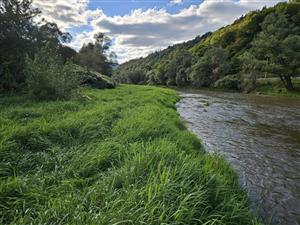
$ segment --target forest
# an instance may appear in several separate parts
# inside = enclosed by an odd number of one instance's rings
[[[259,85],[259,78],[278,78],[280,85],[289,91],[293,91],[298,88],[299,81],[295,78],[300,76],[300,5],[295,1],[289,1],[288,3],[282,2],[272,7],[250,12],[238,19],[232,24],[222,28],[214,32],[209,32],[190,41],[172,46],[164,50],[153,53],[146,57],[132,60],[121,65],[115,73],[114,78],[120,82],[139,84],[153,84],[183,87],[227,89],[242,91],[248,93],[254,91]]]

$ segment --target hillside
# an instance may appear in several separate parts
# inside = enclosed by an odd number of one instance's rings
[[[293,42],[300,40],[300,4],[294,3],[280,3],[275,6],[256,11],[250,12],[237,20],[232,24],[222,28],[212,33],[210,32],[189,41],[169,47],[161,51],[153,53],[146,57],[132,60],[121,65],[115,72],[114,78],[123,83],[172,85],[181,86],[208,87],[217,87],[250,91],[254,88],[257,78],[262,77],[273,77],[278,76],[283,81],[282,85],[291,91],[294,87],[292,85],[292,77],[299,75],[300,64],[295,62],[292,66],[292,61],[300,58],[299,52],[300,46],[297,45],[291,46]],[[281,54],[273,53],[274,46],[278,46],[278,52]],[[281,63],[283,58],[288,62]],[[285,75],[282,71],[288,71]],[[280,68],[276,67],[279,64]]]

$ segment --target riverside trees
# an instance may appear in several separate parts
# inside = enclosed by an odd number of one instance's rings
[[[261,71],[267,72],[278,76],[287,90],[293,90],[294,88],[292,81],[292,77],[297,75],[299,73],[300,65],[300,27],[295,24],[297,23],[291,23],[285,14],[276,13],[272,13],[266,17],[264,21],[261,26],[262,30],[254,41],[253,44],[252,51],[257,59],[262,63],[262,61],[265,65],[261,67]],[[291,18],[300,22],[299,18],[300,14],[298,12],[298,17]]]
[[[88,69],[96,71],[103,74],[110,75],[112,74],[112,63],[113,65],[115,59],[115,55],[114,53],[108,54],[108,51],[111,45],[111,39],[104,34],[103,33],[99,33],[94,36],[95,42],[93,43],[88,43],[83,45],[79,52],[74,58],[75,63],[88,68]]]
[[[5,92],[24,91],[40,99],[45,99],[68,98],[79,85],[78,70],[74,62],[86,67],[90,70],[97,71],[107,75],[111,75],[111,58],[106,55],[110,45],[110,40],[104,34],[100,33],[95,36],[95,43],[91,43],[84,45],[79,53],[63,44],[70,42],[72,36],[68,33],[62,32],[55,23],[50,23],[43,19],[39,19],[42,11],[32,6],[32,0],[0,0],[0,92]],[[81,73],[81,80],[90,80],[92,73]],[[104,80],[96,74],[93,81]],[[110,56],[115,56],[112,52]],[[102,84],[97,86],[107,86]],[[88,77],[82,77],[88,75]]]
[[[250,12],[230,25],[222,28],[212,33],[207,33],[201,37],[197,37],[193,40],[172,46],[162,51],[153,53],[144,58],[136,59],[122,64],[116,72],[114,76],[121,82],[127,82],[131,80],[127,78],[133,74],[138,74],[140,79],[138,83],[147,83],[169,85],[203,87],[208,87],[215,86],[216,82],[230,75],[230,79],[237,79],[230,82],[218,82],[217,86],[224,83],[242,83],[241,88],[247,92],[256,89],[256,78],[264,76],[272,77],[276,76],[280,78],[283,86],[288,90],[293,90],[294,88],[292,77],[299,76],[300,60],[300,5],[298,0],[293,0],[287,3],[282,2],[271,8],[264,8],[259,11]],[[155,78],[149,80],[147,74],[151,74]],[[147,72],[151,69],[151,73]]]
[[[39,49],[47,43],[51,44],[52,47],[56,49],[60,48],[62,44],[71,40],[71,36],[67,33],[60,31],[56,24],[47,22],[43,20],[36,22],[36,18],[41,13],[38,9],[31,7],[32,0],[0,0],[0,91],[10,91],[18,89],[25,80],[24,68],[26,55],[32,57],[37,51]]]

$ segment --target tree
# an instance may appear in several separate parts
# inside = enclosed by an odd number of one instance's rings
[[[242,63],[242,73],[241,78],[242,84],[241,83],[242,89],[245,93],[249,93],[254,90],[257,86],[257,77],[261,72],[262,74],[262,69],[265,65],[265,63],[266,62],[257,60],[252,53],[248,51],[244,53],[244,54],[240,56],[240,59]]]
[[[188,84],[188,82],[187,73],[185,68],[182,67],[177,71],[176,76],[176,84],[178,87],[182,87]]]
[[[62,47],[58,49],[58,52],[59,54],[62,58],[63,62],[67,62],[69,60],[73,59],[77,54],[77,52],[73,49],[70,47],[66,46],[62,46]]]
[[[41,12],[37,9],[31,7],[32,1],[30,0],[0,0],[0,91],[15,90],[21,84],[25,82],[24,67],[26,54],[31,57],[43,46],[47,43],[51,43],[52,48],[59,48],[62,42],[66,42],[70,40],[71,36],[67,33],[64,33],[60,31],[55,23],[48,23],[44,20],[40,21],[36,18]]]
[[[166,74],[168,69],[168,63],[167,61],[163,61],[159,63],[158,64],[156,67],[156,73],[157,79],[156,79],[159,85],[160,84],[165,85],[166,83],[167,78]]]
[[[223,77],[230,69],[230,65],[228,61],[228,55],[226,51],[224,49],[215,47],[211,47],[206,49],[206,51],[203,57],[200,58],[196,64],[192,66],[191,76],[191,80],[194,86],[199,87],[208,87],[214,82]]]
[[[221,45],[224,49],[225,48],[229,45],[235,41],[236,37],[236,36],[235,32],[230,31],[226,33],[225,33],[221,40]]]
[[[300,31],[299,27],[292,23],[290,23],[286,15],[282,13],[278,14],[276,13],[272,13],[266,17],[264,21],[261,26],[262,30],[257,37],[253,42],[252,46],[252,50],[255,56],[259,61],[264,62],[265,66],[261,68],[264,71],[278,76],[287,90],[293,90],[294,88],[292,81],[292,77],[299,73],[300,61],[300,42],[299,44],[300,36],[299,37]]]
[[[183,79],[183,74],[185,74],[185,70],[191,67],[192,61],[192,56],[190,52],[186,50],[178,49],[171,55],[170,59],[171,58],[168,64],[168,68],[166,72],[167,80],[167,85],[176,85],[177,83],[177,81],[182,84],[184,84],[183,83],[179,81]],[[187,78],[183,80],[186,80],[187,82]]]
[[[149,84],[156,84],[158,83],[157,78],[155,71],[151,70],[147,71],[147,72],[145,76],[146,76],[146,82]]]
[[[190,75],[193,86],[198,87],[196,88],[203,87],[208,87],[211,85],[212,81],[212,75],[211,77],[212,71],[211,66],[209,62],[206,60],[202,58],[197,62],[197,63],[192,66],[192,70]]]
[[[58,54],[56,50],[51,47],[49,43],[43,47],[32,57],[27,57],[25,61],[26,84],[27,86],[29,95],[40,100],[47,100],[66,99],[71,97],[78,89],[80,83],[80,79],[78,75],[74,71],[74,66],[70,61],[64,64],[61,58]]]
[[[94,36],[96,42],[92,43],[84,44],[77,55],[75,57],[74,62],[82,66],[86,67],[91,70],[93,70],[106,75],[112,75],[112,70],[113,58],[110,58],[115,55],[113,54],[108,54],[108,51],[111,45],[111,40],[106,36],[103,33],[99,33]]]

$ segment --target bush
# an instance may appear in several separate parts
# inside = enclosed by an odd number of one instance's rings
[[[214,83],[214,88],[222,89],[239,90],[241,89],[241,82],[237,77],[233,75],[230,75],[220,79]]]
[[[70,62],[63,64],[58,54],[47,45],[41,49],[38,53],[36,53],[33,59],[27,57],[25,63],[26,81],[28,92],[31,96],[40,100],[46,100],[67,99],[71,97],[74,93],[78,91],[80,81],[79,77],[73,71],[74,65]]]
[[[186,70],[182,67],[183,68],[180,68],[178,72],[176,74],[176,83],[178,87],[183,87],[187,85],[188,83],[187,74]]]
[[[88,70],[76,65],[74,68],[74,72],[76,75],[76,76],[80,77],[80,84],[86,86],[87,86],[98,89],[102,89],[109,88],[107,89],[115,88],[117,84],[116,83],[113,79],[109,77],[104,75],[97,72]]]

